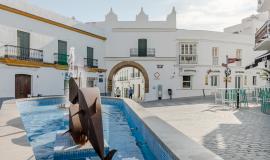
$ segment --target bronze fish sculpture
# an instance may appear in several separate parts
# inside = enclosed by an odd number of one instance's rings
[[[80,110],[80,114],[79,114],[83,130],[83,131],[86,135],[88,139],[99,156],[102,160],[110,160],[116,152],[116,150],[111,150],[105,157],[104,154],[104,141],[103,130],[102,119],[101,104],[100,93],[99,89],[96,87],[94,88],[85,88],[79,89],[78,94]]]
[[[78,102],[78,94],[79,86],[79,82],[78,82],[79,80],[74,78],[70,78],[69,83],[69,101],[73,104],[79,103]]]
[[[79,114],[80,110],[79,108],[79,104],[71,104],[69,110],[69,121],[70,119],[69,126],[69,131],[75,143],[78,144],[84,145],[87,141],[87,136],[84,134],[80,119]]]
[[[69,83],[69,100],[72,104],[70,105],[69,112],[69,127],[70,127],[69,131],[75,143],[83,145],[89,140],[92,145],[94,149],[102,160],[111,160],[116,152],[116,150],[112,150],[104,157],[104,141],[101,110],[101,105],[100,92],[98,88],[89,88],[79,89],[79,79],[70,78]]]

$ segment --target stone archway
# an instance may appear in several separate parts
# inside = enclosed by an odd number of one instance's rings
[[[108,77],[108,91],[111,92],[112,92],[112,83],[114,75],[121,69],[127,67],[133,67],[139,70],[143,75],[145,82],[145,93],[149,93],[149,78],[147,73],[143,66],[133,61],[125,61],[121,62],[116,65],[112,68]]]

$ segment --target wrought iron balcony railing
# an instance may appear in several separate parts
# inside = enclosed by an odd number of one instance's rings
[[[54,53],[54,63],[57,64],[64,65],[68,65],[68,55],[64,53]]]
[[[84,58],[84,66],[87,67],[94,68],[98,68],[98,60],[96,59],[88,58]]]
[[[142,51],[137,48],[131,48],[130,51],[130,57],[155,57],[155,48],[147,48],[146,53],[146,55],[140,54],[141,53],[145,52],[143,51]]]
[[[265,39],[269,39],[270,37],[270,20],[269,20],[256,32],[255,37],[255,47],[256,47],[262,43]]]
[[[1,47],[0,48],[0,57],[3,58],[8,58],[21,60],[32,61],[43,62],[43,50],[34,49],[30,48],[26,48],[18,46],[12,45],[5,45]]]
[[[197,57],[199,56],[195,55],[180,55],[179,58],[179,64],[197,64],[198,62],[198,58]]]

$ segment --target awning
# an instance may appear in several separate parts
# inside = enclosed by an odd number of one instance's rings
[[[255,60],[252,64],[245,67],[246,71],[248,69],[250,69],[254,68],[258,66],[258,63],[268,60],[270,60],[270,52],[268,52],[266,53],[261,55],[256,58],[255,59]]]
[[[255,59],[255,63],[257,63],[257,64],[261,62],[266,60],[270,60],[270,52],[268,52],[256,58]]]
[[[246,66],[245,69],[246,70],[254,68],[258,66],[258,64],[254,63],[253,64]]]

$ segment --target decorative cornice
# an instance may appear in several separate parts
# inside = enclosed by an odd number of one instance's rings
[[[65,24],[61,23],[45,18],[32,14],[28,13],[27,12],[16,9],[2,4],[0,4],[0,9],[6,11],[23,16],[39,21],[56,26],[62,28],[79,33],[85,35],[95,38],[105,41],[107,38],[96,34],[79,29]]]

